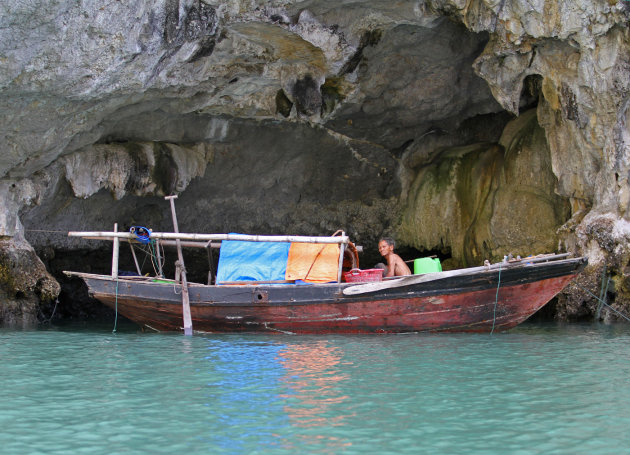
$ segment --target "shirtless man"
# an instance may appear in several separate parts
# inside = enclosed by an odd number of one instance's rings
[[[405,263],[400,256],[394,253],[394,249],[395,243],[393,239],[384,236],[379,242],[378,246],[379,252],[387,261],[387,267],[385,271],[384,277],[411,275],[411,272],[409,268]]]

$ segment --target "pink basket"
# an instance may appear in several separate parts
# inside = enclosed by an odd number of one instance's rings
[[[345,282],[369,282],[382,281],[383,269],[368,269],[364,270],[358,269],[352,269],[344,274]]]

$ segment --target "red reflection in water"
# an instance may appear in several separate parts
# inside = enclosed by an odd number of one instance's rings
[[[316,343],[307,345],[289,345],[278,354],[278,360],[286,368],[286,374],[281,380],[286,383],[292,392],[281,396],[290,402],[283,408],[295,426],[305,427],[337,426],[343,424],[343,420],[356,414],[343,414],[341,404],[350,398],[342,392],[342,383],[348,380],[348,376],[340,371],[338,366],[341,360],[341,354],[338,348],[328,346],[324,340]]]

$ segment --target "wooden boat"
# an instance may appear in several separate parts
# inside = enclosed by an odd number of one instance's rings
[[[501,331],[512,328],[524,321],[557,295],[587,264],[587,258],[569,258],[567,254],[547,255],[465,269],[408,276],[363,283],[341,281],[341,267],[351,244],[345,235],[334,237],[309,237],[247,236],[231,234],[203,234],[151,233],[152,238],[163,243],[175,240],[182,272],[177,280],[143,276],[117,276],[118,242],[121,238],[133,241],[133,234],[115,230],[111,232],[73,232],[71,236],[112,240],[114,244],[112,275],[99,275],[76,272],[65,273],[85,280],[90,295],[140,325],[157,331],[244,332],[327,333],[380,333],[460,331],[473,332]],[[186,281],[181,246],[210,245],[215,241],[240,240],[271,242],[282,241],[340,245],[339,278],[337,282],[305,285],[291,282],[247,282],[237,285],[225,285],[190,283]]]

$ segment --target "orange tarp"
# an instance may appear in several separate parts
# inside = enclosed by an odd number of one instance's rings
[[[289,251],[286,272],[286,280],[301,280],[313,283],[320,283],[333,281],[337,281],[338,268],[339,264],[339,245],[334,244],[291,243]]]

